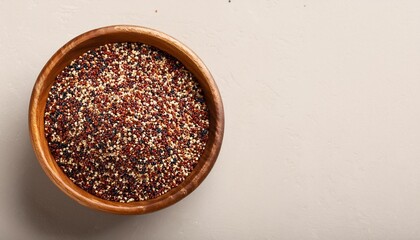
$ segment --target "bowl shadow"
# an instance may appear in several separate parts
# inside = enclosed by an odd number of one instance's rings
[[[34,153],[28,136],[22,145],[18,161],[21,163],[21,169],[23,174],[19,188],[19,198],[22,202],[20,204],[25,217],[26,225],[32,227],[43,235],[69,235],[77,239],[81,239],[93,235],[101,235],[113,229],[117,228],[134,216],[127,216],[115,215],[90,209],[79,204],[63,193],[54,185],[43,171],[36,158]]]

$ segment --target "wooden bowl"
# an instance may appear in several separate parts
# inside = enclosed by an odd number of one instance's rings
[[[81,204],[94,209],[120,214],[143,214],[164,208],[177,202],[193,191],[203,181],[210,171],[216,160],[221,147],[224,130],[224,114],[222,101],[217,87],[210,73],[204,64],[192,51],[175,39],[161,32],[144,27],[120,25],[96,29],[85,33],[73,39],[58,50],[46,64],[40,73],[33,88],[29,110],[29,125],[32,144],[38,160],[47,175],[63,192]],[[194,74],[203,90],[208,107],[210,124],[208,141],[204,152],[197,165],[184,182],[167,193],[153,199],[138,202],[124,203],[109,201],[99,198],[83,190],[74,184],[64,173],[58,165],[50,152],[44,131],[44,112],[49,91],[54,82],[56,77],[71,61],[89,50],[105,44],[116,42],[139,42],[151,45],[168,53],[176,58],[181,62]]]

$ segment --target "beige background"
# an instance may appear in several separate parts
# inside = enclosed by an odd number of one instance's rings
[[[0,239],[307,239],[420,239],[420,0],[297,0],[142,1],[11,1],[0,0],[0,154]],[[31,89],[39,71],[51,55],[71,38],[92,28],[121,23],[142,25],[163,31],[182,41],[200,56],[214,75],[224,100],[226,115],[225,141],[217,164],[203,184],[187,198],[170,208],[145,216],[118,216],[95,212],[78,205],[63,194],[48,180],[35,159],[28,137],[27,112]]]

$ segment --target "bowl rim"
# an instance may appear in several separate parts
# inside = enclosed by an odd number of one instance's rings
[[[90,208],[107,212],[119,214],[143,214],[159,210],[169,206],[179,201],[196,189],[207,176],[215,163],[221,148],[224,132],[224,113],[222,100],[216,84],[210,72],[198,56],[191,50],[179,41],[168,35],[159,31],[146,27],[131,25],[112,25],[91,30],[81,34],[71,40],[61,47],[47,62],[39,74],[33,88],[29,105],[29,117],[28,119],[31,142],[36,156],[43,170],[55,185],[61,189],[67,195],[81,204]],[[89,193],[80,188],[71,181],[61,170],[49,151],[46,139],[44,133],[44,117],[45,105],[40,101],[42,93],[49,92],[50,87],[46,86],[46,79],[51,76],[50,72],[60,61],[81,44],[96,38],[104,37],[119,33],[131,34],[140,38],[149,38],[153,40],[159,41],[174,49],[187,58],[199,72],[202,77],[200,81],[204,81],[208,86],[207,93],[211,98],[206,98],[206,101],[212,101],[214,105],[214,116],[210,116],[214,125],[214,140],[210,148],[204,162],[198,170],[194,169],[192,174],[182,183],[168,192],[156,198],[144,201],[125,203],[104,200]],[[154,46],[161,49],[162,46]]]

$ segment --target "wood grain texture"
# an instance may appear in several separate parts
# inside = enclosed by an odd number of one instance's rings
[[[174,204],[196,189],[210,172],[218,156],[222,144],[224,129],[224,111],[221,96],[211,74],[203,63],[192,51],[175,39],[161,32],[147,28],[137,26],[119,25],[96,29],[85,33],[71,40],[56,52],[46,64],[40,73],[33,88],[29,109],[29,125],[31,140],[36,156],[43,169],[50,179],[66,194],[81,204],[94,209],[120,214],[142,214],[158,210]],[[57,164],[50,152],[44,131],[44,113],[49,90],[53,84],[56,76],[74,59],[89,50],[105,44],[115,42],[139,42],[151,45],[165,51],[179,60],[194,74],[203,90],[209,110],[210,125],[209,132],[209,138],[204,153],[193,171],[184,182],[167,193],[156,198],[144,201],[127,203],[112,202],[94,196],[78,187],[65,175]]]

